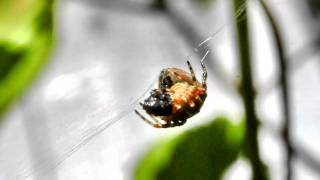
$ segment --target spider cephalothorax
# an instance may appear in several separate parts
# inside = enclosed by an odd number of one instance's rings
[[[168,93],[164,93],[156,89],[155,89],[150,92],[150,96],[142,103],[140,103],[140,104],[147,113],[151,115],[160,116],[166,116],[171,114],[172,110],[172,103],[170,95]]]
[[[207,73],[204,65],[201,60],[202,72],[202,83],[198,82],[196,78],[192,67],[189,61],[187,61],[190,73],[180,69],[176,68],[167,68],[162,70],[159,77],[159,84],[158,89],[155,89],[150,92],[150,96],[140,104],[147,114],[149,114],[152,120],[150,120],[143,116],[139,111],[135,110],[136,113],[145,121],[154,127],[159,128],[165,128],[179,126],[184,124],[186,120],[199,112],[207,95],[206,92],[206,83]]]

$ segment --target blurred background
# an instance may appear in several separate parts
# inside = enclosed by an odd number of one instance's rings
[[[114,180],[145,179],[238,179],[292,179],[315,180],[320,178],[320,130],[320,95],[319,57],[320,27],[319,20],[320,4],[318,0],[299,1],[277,0],[266,0],[267,7],[257,0],[248,1],[198,0],[165,1],[159,0],[46,0],[0,0],[0,180],[17,179],[46,179],[50,180],[67,179],[110,179]],[[190,58],[198,78],[201,79],[200,60],[208,49],[210,53],[205,60],[208,71],[208,96],[199,114],[189,119],[184,126],[165,129],[156,129],[143,122],[133,111],[156,85],[158,76],[162,68],[175,67],[187,70],[186,60]],[[258,123],[252,126],[245,101],[256,102],[252,111],[257,117],[252,119]],[[246,72],[252,70],[253,90],[246,94]],[[244,71],[242,61],[247,49],[251,60]],[[239,46],[246,30],[242,24],[247,24],[249,37],[245,41],[246,46]],[[256,141],[259,148],[255,153],[250,143]],[[258,135],[249,136],[252,129],[258,128]],[[286,62],[281,65],[281,59]]]

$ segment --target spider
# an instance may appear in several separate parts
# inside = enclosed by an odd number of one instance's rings
[[[146,112],[150,117],[149,119],[142,115],[139,111],[135,109],[135,113],[142,118],[145,122],[156,128],[167,128],[171,127],[180,126],[186,123],[187,119],[193,116],[199,112],[205,100],[207,95],[206,90],[206,86],[207,72],[202,58],[201,62],[202,72],[202,82],[200,83],[196,78],[195,74],[191,65],[189,61],[187,61],[190,73],[178,68],[167,68],[162,70],[159,77],[159,82],[158,89],[154,89],[150,91],[150,96],[142,102],[139,103]]]

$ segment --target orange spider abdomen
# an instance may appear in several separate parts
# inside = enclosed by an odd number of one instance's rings
[[[206,97],[206,88],[201,85],[203,84],[197,83],[194,85],[189,85],[191,84],[184,82],[180,82],[182,83],[177,83],[175,84],[168,90],[171,97],[172,103],[172,118],[176,118],[178,119],[185,118],[189,118],[199,112],[201,108]]]

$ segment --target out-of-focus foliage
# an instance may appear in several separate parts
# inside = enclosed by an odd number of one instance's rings
[[[39,71],[47,59],[51,49],[53,41],[53,0],[48,0],[44,1],[40,0],[2,0],[0,3],[0,117],[4,112],[8,106],[26,87],[32,80]]]
[[[151,7],[158,9],[164,10],[165,8],[166,10],[166,1],[164,0],[154,0],[151,5]]]
[[[217,0],[192,0],[192,1],[195,5],[200,6],[200,7],[206,9],[204,8],[209,8],[211,4],[212,4]],[[164,0],[156,0],[152,1],[152,7],[159,9],[166,9],[167,7],[167,2]]]
[[[203,8],[207,8],[211,6],[211,4],[212,4],[216,1],[214,0],[192,0],[192,2],[199,6]]]
[[[164,140],[155,145],[143,158],[139,163],[134,173],[135,180],[163,180],[167,179],[182,180],[189,179],[187,180],[212,179],[221,179],[224,172],[237,158],[242,146],[244,135],[245,127],[243,123],[235,125],[225,118],[217,118],[210,123],[187,131],[175,137]]]
[[[309,8],[311,13],[314,17],[315,18],[317,18],[320,14],[320,1],[318,0],[307,0],[307,4]]]
[[[258,135],[259,127],[259,119],[256,111],[255,98],[255,88],[253,74],[253,69],[251,53],[252,50],[250,44],[251,43],[250,38],[248,21],[247,14],[247,0],[232,0],[233,8],[233,14],[241,19],[235,22],[235,30],[237,37],[237,43],[239,55],[238,62],[239,60],[239,67],[241,78],[240,90],[244,108],[246,122],[246,126],[245,143],[246,147],[245,152],[251,165],[252,172],[252,179],[257,180],[265,180],[269,179],[266,166],[264,164],[260,156],[259,151]],[[239,9],[244,9],[239,13]]]

